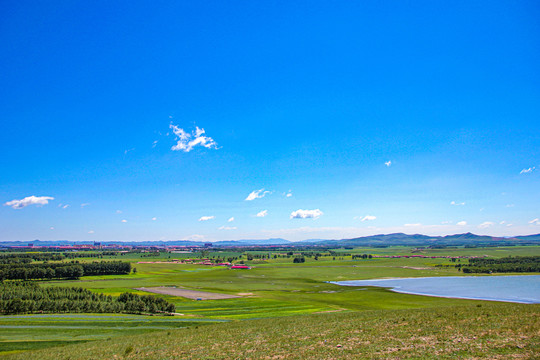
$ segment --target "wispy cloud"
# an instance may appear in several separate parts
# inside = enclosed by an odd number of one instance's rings
[[[392,161],[388,160],[390,161],[388,161],[384,163],[386,165],[384,166],[390,167],[392,165]]]
[[[210,137],[204,136],[205,130],[196,126],[195,131],[188,133],[183,129],[171,123],[170,127],[175,135],[176,137],[177,144],[171,147],[171,150],[176,151],[190,152],[193,148],[197,146],[201,146],[210,149],[217,149],[218,147],[216,142]]]
[[[263,210],[256,214],[256,217],[264,217],[268,215],[268,210]]]
[[[318,218],[323,215],[323,212],[319,209],[308,210],[298,209],[298,210],[294,211],[290,214],[290,218],[293,219],[301,219],[312,218],[314,219]]]
[[[203,216],[197,221],[208,221],[216,218],[214,217],[216,216]]]
[[[230,222],[232,222],[236,219],[234,217],[230,217],[227,221]]]
[[[54,200],[54,197],[44,196],[34,196],[32,195],[19,200],[15,199],[11,201],[4,203],[4,206],[9,206],[13,208],[14,209],[21,209],[27,206],[32,205],[42,206],[48,204],[49,200]]]
[[[59,205],[58,203],[58,207],[63,209],[67,209],[70,205],[68,204],[64,204],[60,203]]]
[[[478,228],[483,229],[488,228],[494,225],[494,223],[489,221],[485,221],[487,222],[484,222],[479,225],[478,224]]]
[[[538,218],[536,218],[528,222],[529,224],[536,225],[540,225],[540,219]]]
[[[217,229],[221,230],[235,230],[238,228],[236,227],[222,226]]]
[[[525,174],[532,173],[535,169],[535,167],[529,167],[531,168],[523,169],[519,172],[521,173],[519,174]]]
[[[245,201],[250,201],[254,200],[258,198],[262,198],[267,194],[272,192],[268,191],[265,191],[264,188],[262,189],[253,191],[246,197]]]
[[[157,217],[154,217],[150,220],[155,221],[157,220]]]
[[[158,140],[154,140],[156,141],[153,141],[152,146],[152,148],[155,148],[157,146]]]
[[[458,203],[458,202],[453,201],[452,200],[450,204],[456,206],[464,206],[465,204],[465,202]]]
[[[361,218],[361,220],[362,222],[367,221],[371,221],[376,219],[378,217],[371,215],[367,215]]]
[[[128,220],[124,219],[120,221],[123,223],[127,223],[127,221]]]
[[[90,203],[83,203],[79,206],[82,208],[83,208],[90,205]]]
[[[289,190],[288,192],[284,194],[286,198],[292,197],[292,190]]]
[[[54,230],[55,228],[51,226],[50,229],[50,230]]]
[[[423,225],[420,223],[411,223],[409,224],[404,224],[405,227],[419,227]]]
[[[457,222],[458,227],[459,226],[463,226],[467,225],[467,222],[465,221],[461,221]]]
[[[89,232],[88,230],[88,234],[94,234],[94,230],[90,230]]]

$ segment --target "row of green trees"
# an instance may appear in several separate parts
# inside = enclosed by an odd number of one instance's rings
[[[498,272],[496,273],[519,272],[540,272],[540,256],[519,256],[515,257],[508,257],[496,259],[490,258],[477,258],[469,259],[469,265],[461,267],[461,265],[456,265],[461,268],[463,273],[491,273]]]
[[[54,253],[46,252],[44,253],[0,253],[0,264],[25,263],[30,263],[34,261],[60,261],[66,258],[65,256],[59,253]]]
[[[125,292],[118,297],[94,293],[85,289],[74,287],[40,287],[37,283],[27,282],[11,281],[0,284],[0,314],[45,313],[130,313],[138,314],[149,313],[160,313],[169,314],[175,312],[175,306],[164,299],[149,295],[139,295]]]
[[[35,280],[42,279],[46,280],[55,279],[78,279],[83,276],[110,275],[116,275],[129,274],[131,271],[131,264],[127,262],[115,261],[108,261],[85,263],[80,263],[75,260],[70,262],[48,263],[24,263],[0,264],[0,281],[9,280]]]
[[[373,256],[370,254],[359,254],[355,255],[352,255],[352,259],[354,260],[355,259],[372,259]]]

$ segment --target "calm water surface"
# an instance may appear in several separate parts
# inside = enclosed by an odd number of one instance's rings
[[[387,287],[396,292],[420,295],[483,300],[500,301],[523,303],[540,303],[540,275],[519,275],[515,276],[483,276],[447,277],[402,278],[365,280],[342,281],[332,282],[334,284],[346,286],[368,286]]]

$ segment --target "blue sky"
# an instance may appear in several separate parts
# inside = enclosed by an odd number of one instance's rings
[[[540,233],[540,7],[536,1],[417,1],[413,2],[247,1],[127,1],[57,2],[2,1],[0,29],[0,119],[0,240],[65,240],[128,241],[192,239],[205,241],[281,237],[291,240],[319,238],[334,239],[394,232],[440,235],[467,232],[503,236]]]

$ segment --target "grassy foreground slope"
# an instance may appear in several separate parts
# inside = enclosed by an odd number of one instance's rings
[[[122,337],[8,356],[8,359],[62,359],[79,360],[102,359],[228,359],[406,359],[454,359],[458,358],[513,359],[535,359],[540,352],[540,305],[530,305],[499,303],[485,303],[481,305],[457,306],[440,309],[380,310],[357,312],[324,313],[280,318],[235,322],[140,335]]]

